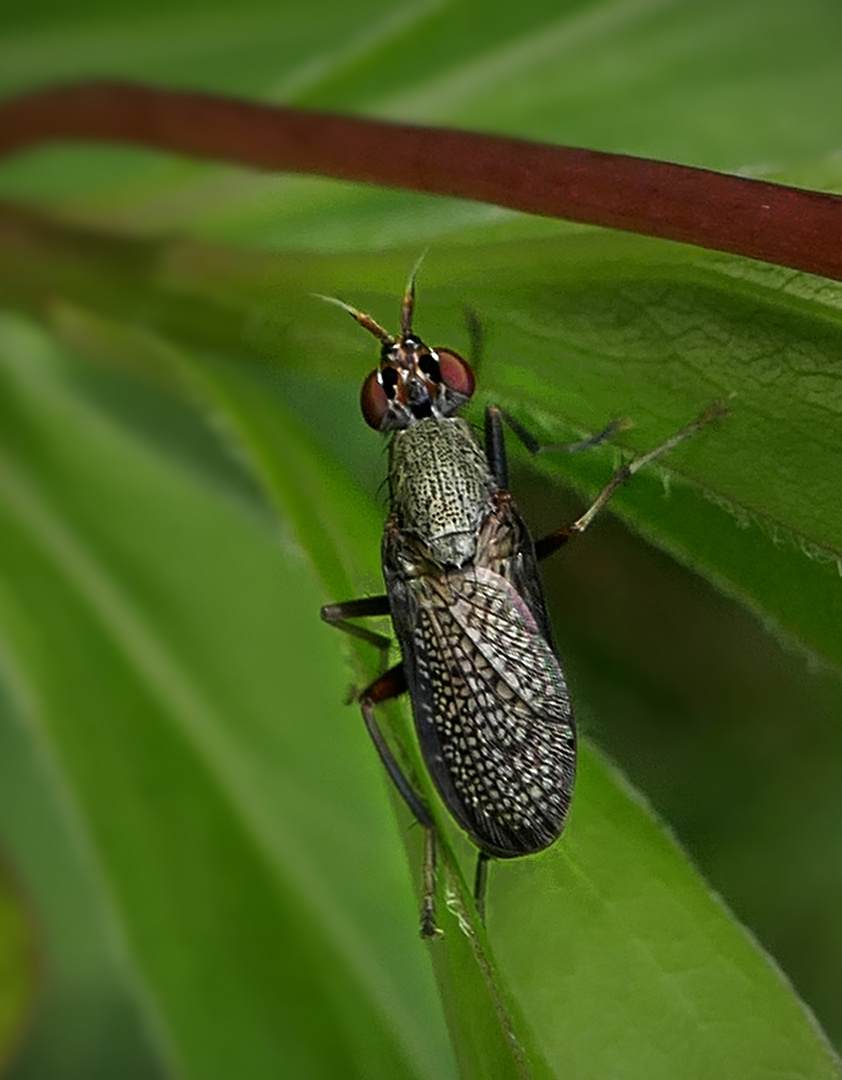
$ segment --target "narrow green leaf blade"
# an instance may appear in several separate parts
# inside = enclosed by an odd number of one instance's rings
[[[377,812],[383,795],[378,774],[361,734],[338,709],[345,679],[335,650],[324,647],[330,632],[318,628],[313,580],[293,548],[283,553],[255,518],[158,462],[66,392],[36,338],[6,325],[1,465],[0,469],[0,545],[6,573],[0,601],[4,646],[17,684],[25,688],[32,729],[49,747],[73,817],[90,850],[92,869],[134,974],[134,988],[170,1068],[192,1076],[264,1076],[281,1062],[301,1076],[438,1076],[450,1069],[445,1045],[436,1035],[436,1005],[411,923],[403,921],[405,874],[390,821]],[[372,891],[358,873],[363,851],[374,850],[388,887]],[[371,961],[372,936],[394,950],[388,964]],[[295,674],[278,682],[279,655]]]

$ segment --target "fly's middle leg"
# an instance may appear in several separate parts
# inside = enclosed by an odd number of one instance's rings
[[[383,659],[382,668],[386,667],[386,660],[391,643],[390,638],[349,621],[353,619],[389,616],[390,612],[387,595],[373,596],[326,605],[321,610],[320,614],[323,621],[352,636],[369,643],[379,650]]]

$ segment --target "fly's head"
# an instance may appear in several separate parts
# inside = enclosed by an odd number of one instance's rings
[[[475,377],[471,365],[451,349],[427,347],[411,329],[415,292],[413,273],[402,302],[401,333],[399,338],[393,337],[369,316],[339,301],[334,301],[350,313],[360,325],[382,342],[380,366],[366,378],[361,391],[361,407],[364,418],[371,427],[382,432],[406,428],[416,421],[429,417],[440,418],[449,416],[472,397],[475,386]]]
[[[379,367],[366,378],[361,393],[361,410],[366,421],[373,429],[385,432],[407,427],[415,421],[429,417],[441,418],[451,415],[473,395],[475,377],[470,366],[454,351],[442,348],[432,349],[410,332],[392,343],[384,343]]]

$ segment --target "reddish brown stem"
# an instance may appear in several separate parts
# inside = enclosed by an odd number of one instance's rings
[[[306,173],[485,201],[524,211],[681,241],[842,279],[842,199],[836,196],[651,160],[446,129],[427,128],[235,101],[225,98],[118,83],[86,83],[38,91],[0,106],[0,155],[49,141],[99,141],[142,146],[263,169]]]

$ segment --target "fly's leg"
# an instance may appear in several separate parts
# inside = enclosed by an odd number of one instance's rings
[[[712,420],[727,413],[727,408],[720,402],[716,401],[695,420],[649,452],[621,467],[617,471],[586,512],[578,519],[537,542],[535,548],[538,559],[544,559],[565,544],[571,538],[584,532],[620,486],[627,482],[634,474],[696,433]],[[603,431],[588,439],[575,443],[543,447],[526,428],[496,406],[488,406],[485,418],[486,452],[490,467],[499,486],[508,489],[508,478],[503,426],[504,421],[508,424],[530,452],[574,452],[595,446],[609,439],[626,425],[624,421],[613,421]]]
[[[441,932],[436,925],[435,899],[436,889],[436,831],[434,822],[421,797],[406,777],[375,719],[375,706],[398,696],[407,690],[403,664],[397,664],[368,687],[359,697],[359,705],[362,709],[366,727],[385,769],[413,816],[424,831],[424,854],[423,887],[421,898],[421,937],[437,937]],[[490,856],[480,850],[477,860],[474,884],[474,899],[479,918],[486,922],[486,887],[488,880],[488,863]]]
[[[489,855],[483,851],[479,851],[477,860],[475,876],[474,893],[475,905],[481,921],[485,923],[485,901],[487,886]]]
[[[564,444],[541,444],[529,430],[505,410],[497,406],[490,406],[486,412],[485,431],[487,452],[490,465],[500,487],[509,490],[501,420],[508,425],[527,449],[533,454],[554,453],[573,453],[588,449],[609,440],[630,424],[628,420],[612,420],[602,432],[583,440]],[[485,336],[483,323],[478,313],[468,305],[464,310],[465,322],[469,340],[468,357],[474,372],[479,372],[484,351]]]
[[[533,454],[554,453],[574,453],[597,446],[609,440],[628,425],[628,421],[614,420],[609,423],[604,430],[589,438],[572,443],[544,445],[540,443],[528,429],[507,412],[492,404],[486,409],[485,420],[485,448],[490,468],[499,487],[508,490],[508,471],[503,424],[508,425],[524,446]]]
[[[436,835],[435,828],[431,825],[424,827],[424,852],[421,921],[420,932],[422,938],[430,940],[443,934],[435,920],[436,862]]]
[[[565,544],[571,538],[581,534],[588,528],[602,508],[607,504],[618,488],[630,480],[633,475],[695,434],[713,420],[726,414],[728,409],[720,402],[715,401],[700,416],[659,445],[640,457],[620,467],[602,490],[589,508],[579,518],[536,542],[535,546],[536,554],[539,560],[546,558]]]
[[[380,650],[385,662],[385,657],[391,644],[390,638],[357,625],[349,620],[361,618],[389,616],[390,612],[388,596],[382,595],[326,605],[322,608],[320,614],[323,621],[350,635],[367,642]]]
[[[320,613],[322,620],[342,631],[379,649],[380,656],[379,671],[383,672],[387,669],[391,642],[390,638],[358,625],[350,619],[386,616],[390,614],[387,595],[363,598],[327,605],[322,608]],[[352,685],[350,689],[345,703],[349,704],[357,699],[358,688]]]
[[[407,690],[403,664],[398,664],[381,675],[359,695],[359,701],[366,728],[384,767],[397,790],[424,831],[425,836],[421,917],[421,935],[426,938],[433,938],[441,933],[435,923],[436,840],[433,820],[421,797],[407,778],[381,731],[375,717],[375,705],[399,696]],[[322,608],[321,617],[329,624],[380,649],[384,667],[391,639],[348,621],[357,618],[389,615],[388,597],[378,596],[328,605]]]
[[[366,727],[384,766],[393,783],[415,818],[424,830],[425,838],[421,916],[421,936],[432,939],[441,933],[435,922],[436,838],[434,822],[422,799],[406,776],[378,726],[374,713],[375,706],[400,695],[406,691],[407,687],[403,664],[398,664],[374,681],[360,696],[360,705]]]
[[[619,432],[631,425],[628,420],[614,419],[600,432],[585,439],[570,443],[543,444],[523,425],[514,417],[505,410],[500,409],[501,417],[529,452],[536,455],[554,453],[575,453],[589,449],[610,440]]]

